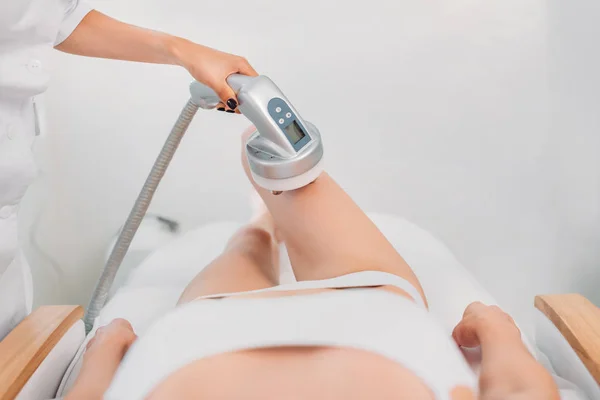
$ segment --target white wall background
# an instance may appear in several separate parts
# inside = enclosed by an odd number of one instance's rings
[[[411,0],[323,1],[232,0],[219,2],[180,0],[95,1],[102,12],[133,23],[166,31],[224,50],[246,56],[259,71],[273,78],[307,119],[317,124],[324,136],[330,171],[364,209],[400,214],[428,229],[442,239],[499,301],[519,318],[524,319],[536,293],[579,291],[600,303],[600,185],[599,58],[597,47],[599,8],[594,0],[507,0],[489,3],[476,0],[422,1]],[[187,99],[188,73],[173,67],[119,63],[57,54],[52,88],[47,94],[48,135],[38,146],[45,174],[29,197],[30,211],[42,199],[47,206],[35,234],[40,247],[58,263],[64,274],[60,279],[38,252],[31,250],[39,302],[87,302],[101,267],[106,245],[125,217],[173,121]],[[204,113],[195,120],[153,203],[153,211],[180,220],[186,229],[213,220],[246,218],[248,188],[238,162],[239,134],[248,123],[240,116]]]

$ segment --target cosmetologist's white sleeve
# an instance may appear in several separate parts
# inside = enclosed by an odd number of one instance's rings
[[[58,45],[68,38],[77,27],[82,20],[92,9],[85,1],[77,0],[61,0],[64,5],[64,15],[54,46]]]

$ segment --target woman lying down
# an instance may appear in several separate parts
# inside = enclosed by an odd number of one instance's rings
[[[331,177],[324,172],[314,183],[298,190],[275,196],[255,185],[266,207],[232,237],[223,253],[197,275],[185,289],[176,308],[156,322],[138,339],[127,321],[117,320],[99,330],[89,343],[80,374],[66,400],[211,399],[355,399],[460,400],[489,399],[516,400],[559,400],[559,393],[550,375],[529,353],[513,320],[498,308],[475,303],[466,309],[462,320],[449,338],[428,310],[426,296],[412,270],[371,221]],[[298,283],[279,285],[278,247],[281,241],[285,242]],[[483,356],[479,380],[472,372],[458,347],[481,347]],[[246,159],[242,161],[247,175],[252,180]]]

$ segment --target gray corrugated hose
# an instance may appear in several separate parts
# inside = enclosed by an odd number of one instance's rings
[[[153,166],[151,171],[123,227],[107,261],[101,276],[95,288],[84,319],[86,334],[90,332],[96,318],[105,304],[112,284],[119,268],[148,209],[153,196],[171,161],[182,139],[199,107],[190,99],[182,111]]]

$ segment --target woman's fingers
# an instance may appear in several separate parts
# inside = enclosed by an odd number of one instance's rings
[[[235,93],[227,83],[226,81],[222,81],[217,85],[213,85],[213,88],[221,100],[222,102],[216,109],[225,108],[224,112],[235,113],[238,106],[238,102]]]
[[[477,324],[478,316],[485,311],[486,306],[480,302],[475,302],[468,305],[463,314],[463,318],[455,328],[452,334],[454,341],[460,346],[470,348],[476,347],[480,345],[479,338],[477,334]]]
[[[238,107],[237,109],[236,107],[235,111],[232,110],[227,106],[221,102],[217,105],[216,110],[222,112],[232,113],[241,114]]]
[[[475,322],[472,318],[463,318],[463,320],[455,327],[453,331],[452,336],[454,340],[459,346],[469,348],[474,348],[480,345],[477,329]]]
[[[133,328],[129,321],[126,320],[122,318],[115,318],[108,326],[114,329],[124,329],[133,333]]]
[[[129,348],[137,338],[132,326],[129,321],[121,318],[118,318],[113,320],[107,325],[100,327],[96,332],[94,337],[90,340],[86,346],[86,351],[97,345],[101,345],[105,343],[109,343],[126,348],[125,350]]]
[[[487,307],[487,306],[482,303],[478,301],[477,301],[468,305],[463,314],[463,318],[474,315],[477,315],[483,312],[484,312]]]
[[[473,348],[479,346],[480,344],[478,333],[481,328],[481,321],[489,311],[489,307],[480,302],[476,301],[468,305],[463,314],[463,318],[455,328],[452,334],[453,338],[458,345],[462,347]]]
[[[463,347],[476,347],[480,345],[482,335],[497,334],[521,334],[512,317],[496,306],[488,306],[480,302],[475,302],[466,307],[463,318],[455,328],[452,335],[456,343]]]

